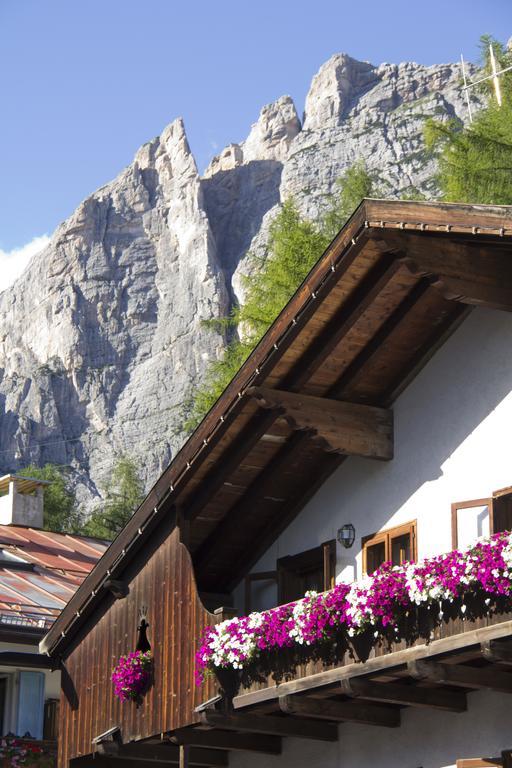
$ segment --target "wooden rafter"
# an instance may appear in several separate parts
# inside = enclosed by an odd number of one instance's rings
[[[280,754],[282,750],[282,740],[280,736],[248,733],[240,733],[210,729],[206,730],[198,728],[187,728],[176,731],[170,738],[171,742],[178,745],[185,745],[206,747],[223,750],[256,752],[266,754]]]
[[[400,711],[391,707],[365,703],[356,703],[300,696],[284,696],[279,698],[279,706],[282,712],[290,715],[339,722],[353,722],[362,724],[389,727],[398,727],[400,723]]]
[[[491,640],[481,644],[482,655],[490,662],[511,665],[512,663],[512,644],[508,641]]]
[[[456,712],[463,712],[468,708],[465,692],[452,691],[443,689],[428,688],[391,682],[384,683],[366,679],[352,678],[341,681],[341,689],[344,694],[351,697],[380,702],[426,708],[433,708]]]
[[[293,430],[309,432],[314,440],[318,441],[326,451],[347,455],[354,455],[385,460],[393,458],[393,418],[391,410],[371,406],[333,400],[258,386],[248,389],[248,394],[254,398],[262,408],[279,411]]]
[[[437,237],[426,237],[416,233],[395,232],[386,232],[383,236],[383,242],[395,251],[398,257],[409,269],[413,274],[434,277],[433,284],[446,298],[464,303],[511,311],[512,307],[512,265],[508,248],[495,246],[491,252],[484,242],[476,244],[458,241],[446,242]]]
[[[304,718],[282,717],[267,715],[239,714],[226,715],[216,712],[207,711],[201,713],[202,724],[226,730],[232,730],[249,733],[294,737],[299,738],[326,741],[336,741],[338,737],[337,729],[335,725],[317,720]]]
[[[482,668],[459,664],[450,664],[421,660],[416,660],[408,663],[408,672],[412,677],[442,684],[458,686],[469,689],[477,689],[486,688],[505,693],[512,693],[512,675],[495,668],[489,667]]]

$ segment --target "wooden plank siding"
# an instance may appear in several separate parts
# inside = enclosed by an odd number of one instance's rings
[[[92,621],[88,622],[62,662],[75,694],[69,695],[69,686],[64,686],[60,704],[60,724],[62,736],[59,747],[59,767],[67,768],[71,759],[93,752],[92,739],[115,726],[120,726],[123,740],[142,739],[197,722],[194,707],[215,693],[212,684],[197,688],[194,677],[194,656],[203,627],[218,622],[222,617],[211,614],[203,606],[198,595],[190,556],[186,548],[180,541],[179,530],[175,528],[165,535],[156,537],[150,552],[146,550],[126,575],[129,585],[129,593],[125,598],[105,600]],[[113,692],[111,673],[119,656],[135,650],[140,611],[145,608],[149,625],[148,636],[154,656],[154,681],[140,707],[131,702],[119,702]]]

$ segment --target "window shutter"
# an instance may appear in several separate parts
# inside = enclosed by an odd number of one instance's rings
[[[17,735],[22,738],[28,732],[32,738],[39,739],[43,739],[44,699],[44,673],[40,672],[26,671],[19,671],[18,676],[19,687],[18,696]]]

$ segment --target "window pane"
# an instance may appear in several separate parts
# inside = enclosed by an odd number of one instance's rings
[[[482,536],[488,536],[490,532],[490,522],[489,509],[488,505],[479,505],[474,507],[464,508],[457,509],[457,548],[463,549],[472,545],[476,539]]]
[[[411,544],[411,537],[409,533],[406,533],[396,537],[391,540],[391,560],[394,565],[400,565],[412,559]]]
[[[386,560],[385,543],[383,540],[382,542],[367,546],[366,551],[366,565],[367,573],[371,574]]]

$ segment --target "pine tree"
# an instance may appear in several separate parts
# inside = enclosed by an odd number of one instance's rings
[[[105,492],[105,500],[99,509],[95,510],[85,525],[83,531],[88,535],[105,539],[113,539],[121,530],[131,517],[144,498],[144,487],[135,463],[129,456],[121,455],[112,469]]]
[[[45,530],[69,533],[79,532],[81,523],[77,508],[74,494],[70,487],[69,482],[65,469],[55,464],[47,463],[42,467],[34,465],[28,465],[17,473],[22,476],[43,480],[51,483],[44,489],[44,510],[43,525]]]
[[[266,257],[259,262],[253,257],[253,272],[244,279],[244,300],[241,306],[236,308],[230,317],[210,324],[231,332],[231,338],[221,360],[213,362],[210,366],[203,382],[191,396],[184,408],[189,411],[183,427],[187,430],[193,429],[213,405],[321,255],[363,198],[375,194],[375,183],[362,163],[357,163],[346,171],[337,183],[335,193],[327,200],[324,212],[317,222],[313,222],[302,216],[293,200],[286,201],[270,226]]]
[[[442,199],[447,201],[486,204],[512,204],[512,73],[507,73],[499,78],[503,101],[501,108],[497,103],[492,83],[482,84],[483,92],[489,95],[488,105],[476,114],[473,122],[463,129],[458,121],[443,123],[431,120],[426,124],[425,135],[427,147],[438,153],[439,170],[438,182],[442,192]],[[512,66],[512,52],[489,37],[482,37],[482,46],[484,57],[483,73],[489,74],[488,45],[492,43],[499,68]]]

